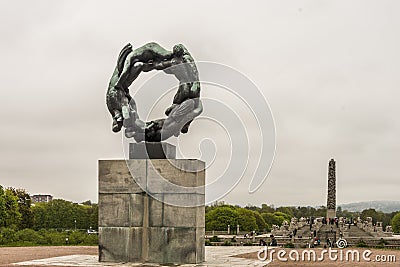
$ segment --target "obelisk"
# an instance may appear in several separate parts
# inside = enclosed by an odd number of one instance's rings
[[[329,161],[328,172],[328,184],[327,205],[327,219],[331,218],[332,219],[336,217],[336,166],[335,161],[336,160],[332,159]]]

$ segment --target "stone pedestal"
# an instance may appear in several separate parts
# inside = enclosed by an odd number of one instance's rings
[[[129,143],[129,159],[176,159],[176,148],[175,146],[165,142],[142,142],[138,143]]]
[[[135,159],[131,160],[99,160],[99,262],[143,262],[166,264],[196,264],[204,261],[205,257],[204,245],[205,225],[205,206],[204,186],[205,180],[204,163],[198,160],[178,159]],[[177,192],[175,185],[187,187],[184,191]],[[171,184],[159,183],[160,176],[172,183]],[[184,203],[184,207],[171,205],[171,203]]]
[[[336,210],[334,209],[327,209],[327,213],[326,218],[329,219],[329,218],[332,219],[336,218]]]

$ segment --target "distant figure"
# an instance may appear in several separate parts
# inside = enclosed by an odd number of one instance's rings
[[[326,241],[328,246],[328,247],[332,247],[331,241],[329,237]]]
[[[275,236],[271,234],[270,237],[271,239],[270,246],[277,246],[277,241],[275,237],[273,237]]]

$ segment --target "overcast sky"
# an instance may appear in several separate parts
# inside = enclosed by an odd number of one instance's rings
[[[232,204],[326,205],[327,163],[332,156],[337,160],[337,203],[371,200],[399,200],[400,110],[399,99],[400,71],[400,1],[236,1],[149,1],[49,1],[1,1],[0,12],[0,72],[2,83],[0,98],[0,185],[26,188],[31,193],[46,193],[72,201],[97,200],[97,159],[123,158],[121,134],[111,133],[111,119],[105,104],[105,92],[120,49],[130,41],[135,48],[153,40],[170,50],[174,44],[184,43],[196,60],[218,62],[232,67],[248,76],[264,94],[271,108],[276,124],[276,151],[275,160],[268,178],[256,193],[248,194],[249,176],[241,182],[224,200]],[[198,146],[187,147],[188,155],[198,153]],[[207,172],[207,179],[213,180],[217,167]],[[194,121],[192,130],[201,131]],[[203,137],[209,134],[203,129]]]

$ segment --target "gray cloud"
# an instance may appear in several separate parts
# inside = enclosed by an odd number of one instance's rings
[[[400,22],[397,12],[400,4],[396,1],[268,1],[233,3],[229,1],[203,1],[197,3],[184,1],[170,1],[165,3],[121,1],[106,2],[94,1],[16,1],[0,4],[1,61],[0,65],[2,85],[0,99],[0,119],[2,123],[0,135],[0,184],[25,188],[32,193],[47,193],[76,201],[97,200],[97,159],[123,157],[121,137],[110,132],[111,120],[104,103],[105,91],[120,48],[129,41],[136,47],[153,40],[170,49],[175,43],[184,43],[197,60],[219,62],[236,68],[252,79],[268,99],[274,115],[277,129],[277,147],[275,163],[268,178],[260,190],[250,196],[247,191],[250,176],[245,178],[224,200],[232,203],[247,204],[273,203],[279,205],[316,205],[325,204],[327,164],[330,157],[336,157],[338,169],[338,203],[367,200],[398,200],[399,187],[397,169],[397,162],[400,146],[397,138],[400,132],[399,119],[399,76],[400,60],[398,30]],[[139,78],[132,91],[152,75],[148,74]],[[187,150],[188,155],[198,155],[197,146]],[[208,172],[210,180],[218,170]]]

